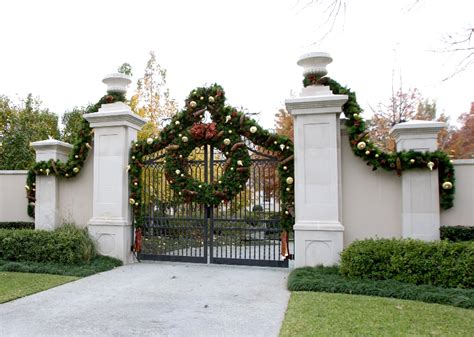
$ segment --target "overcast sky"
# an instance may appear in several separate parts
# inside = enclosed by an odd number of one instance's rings
[[[443,112],[455,119],[462,113],[468,111],[474,98],[473,67],[447,81],[441,80],[453,72],[457,63],[456,56],[432,51],[443,48],[443,37],[470,27],[473,23],[474,2],[457,0],[398,0],[387,1],[347,0],[345,13],[341,12],[331,32],[321,43],[317,43],[330,27],[325,21],[324,6],[311,5],[305,8],[306,1],[289,0],[189,1],[117,1],[32,1],[17,0],[0,2],[1,21],[0,94],[23,97],[30,92],[42,99],[46,107],[59,114],[73,107],[97,101],[104,93],[103,75],[114,71],[122,62],[129,62],[133,68],[135,81],[142,74],[151,50],[155,51],[159,63],[166,68],[171,95],[182,105],[184,98],[194,87],[216,82],[224,86],[230,104],[247,108],[251,112],[261,112],[260,121],[267,127],[273,127],[273,116],[292,92],[298,94],[301,88],[301,68],[295,64],[299,56],[307,51],[326,51],[335,59],[328,68],[330,76],[357,92],[360,104],[368,111],[379,102],[386,102],[391,95],[393,72],[397,88],[401,77],[403,88],[417,87],[425,97],[436,100],[439,112]]]

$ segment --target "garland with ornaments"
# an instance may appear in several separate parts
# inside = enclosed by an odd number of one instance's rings
[[[440,201],[441,208],[448,209],[452,207],[455,193],[455,174],[453,165],[447,154],[443,151],[427,152],[410,151],[390,152],[383,152],[370,140],[365,121],[361,115],[363,111],[357,102],[355,93],[348,89],[342,86],[337,82],[327,77],[320,78],[315,75],[309,75],[304,77],[303,84],[305,86],[318,84],[323,85],[328,85],[334,94],[341,94],[348,95],[348,100],[343,107],[343,111],[346,117],[346,125],[349,136],[350,145],[355,155],[359,156],[374,170],[381,168],[388,171],[395,171],[400,176],[404,170],[413,169],[427,169],[431,171],[437,168],[438,172]]]
[[[89,123],[83,118],[81,122],[81,128],[77,135],[71,151],[69,154],[67,162],[62,162],[59,160],[52,160],[37,162],[30,168],[27,174],[27,178],[25,188],[27,192],[28,205],[27,212],[30,217],[35,218],[36,186],[36,176],[40,175],[61,177],[66,179],[74,177],[80,172],[89,153],[92,148],[93,138],[93,129],[90,128]],[[107,95],[103,96],[98,102],[87,109],[86,113],[92,113],[98,111],[102,104],[107,104],[117,102],[125,102],[126,99],[123,93],[112,92],[108,92]]]
[[[281,217],[282,228],[287,231],[293,228],[294,218],[294,150],[292,141],[287,137],[271,133],[263,128],[254,120],[247,117],[243,112],[225,104],[225,93],[221,86],[215,84],[208,87],[202,87],[192,90],[185,102],[185,108],[174,116],[169,125],[164,128],[158,136],[133,142],[128,168],[130,179],[130,192],[129,201],[133,208],[135,227],[141,228],[143,224],[141,198],[142,200],[141,171],[146,166],[144,157],[165,149],[165,176],[177,199],[182,202],[194,202],[210,206],[216,206],[230,201],[244,189],[249,178],[251,160],[245,139],[274,153],[279,160],[278,171],[280,183]],[[219,149],[225,157],[224,171],[217,181],[205,183],[192,177],[188,164],[188,156],[194,149],[208,145]],[[204,117],[208,111],[213,122],[205,124]]]

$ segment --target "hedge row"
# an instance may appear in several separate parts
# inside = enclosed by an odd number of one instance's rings
[[[474,226],[442,226],[440,229],[440,238],[449,240],[454,242],[465,241],[474,241]]]
[[[465,308],[474,309],[474,289],[445,288],[426,285],[417,285],[391,280],[373,280],[343,277],[340,273],[338,267],[319,267],[311,267],[299,268],[292,271],[288,279],[288,289],[292,291],[310,291],[375,296],[411,300],[448,305]]]
[[[0,229],[34,229],[34,223],[32,222],[0,222]]]
[[[376,280],[385,280],[389,279],[416,284],[426,284],[436,286],[455,288],[474,288],[474,242],[464,242],[454,243],[447,241],[427,242],[409,239],[369,239],[354,242],[342,252],[340,270],[342,274],[348,277],[366,278]]]
[[[0,259],[16,261],[53,262],[68,264],[77,264],[87,262],[95,256],[95,249],[86,229],[78,229],[71,225],[67,225],[52,231],[21,229],[16,230],[0,229]]]

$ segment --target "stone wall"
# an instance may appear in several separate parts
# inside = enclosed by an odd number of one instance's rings
[[[14,171],[0,170],[0,222],[15,222],[19,221],[24,222],[31,222],[34,220],[27,215],[27,203],[25,185],[27,175],[27,171],[20,170]]]

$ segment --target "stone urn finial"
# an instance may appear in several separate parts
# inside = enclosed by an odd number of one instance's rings
[[[318,82],[321,78],[327,75],[327,71],[326,66],[332,62],[332,58],[328,53],[320,52],[313,52],[302,55],[297,62],[299,66],[303,67],[304,87],[299,96],[307,96],[326,95],[331,94],[328,87],[320,84]]]
[[[303,67],[303,75],[306,76],[313,75],[319,79],[327,75],[327,71],[326,66],[332,62],[332,59],[328,53],[320,52],[313,52],[302,55],[299,59],[297,63],[299,66]]]
[[[105,76],[102,82],[107,85],[107,91],[108,93],[113,92],[121,93],[125,94],[129,85],[131,82],[131,77],[127,75],[120,73],[112,73],[114,74],[109,74]]]

